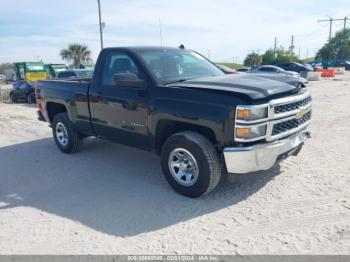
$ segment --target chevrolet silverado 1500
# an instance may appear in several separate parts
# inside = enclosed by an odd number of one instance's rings
[[[92,78],[83,78],[39,81],[36,85],[36,98],[39,109],[38,114],[40,120],[49,122],[58,148],[65,153],[74,153],[81,150],[84,137],[92,136],[154,152],[160,155],[161,163],[165,178],[176,191],[190,197],[198,197],[211,191],[217,186],[223,173],[240,174],[269,169],[282,158],[298,152],[310,134],[306,129],[311,120],[311,97],[307,89],[246,74],[242,75],[225,75],[211,62],[196,52],[182,48],[137,47],[107,48],[101,51]]]

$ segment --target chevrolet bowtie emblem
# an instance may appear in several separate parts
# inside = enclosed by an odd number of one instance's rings
[[[297,119],[298,119],[302,118],[305,114],[305,109],[301,109],[297,114]]]

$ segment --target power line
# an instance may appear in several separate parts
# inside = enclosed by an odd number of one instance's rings
[[[344,22],[343,27],[344,30],[346,28],[346,24],[347,22],[348,16],[347,16],[343,18],[337,18],[335,19],[331,17],[331,18],[323,20],[318,20],[319,24],[321,22],[325,22],[329,23],[329,40],[331,40],[332,34],[332,32],[333,22],[338,21],[342,21]]]

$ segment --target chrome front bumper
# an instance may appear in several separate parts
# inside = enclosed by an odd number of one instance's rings
[[[224,157],[228,173],[235,173],[239,174],[252,172],[262,170],[266,170],[271,168],[276,162],[280,158],[289,155],[298,150],[307,139],[310,138],[310,134],[307,130],[303,130],[284,139],[273,142],[261,144],[256,145],[247,147],[230,147],[224,149]]]

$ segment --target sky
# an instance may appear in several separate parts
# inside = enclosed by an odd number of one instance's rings
[[[236,0],[101,0],[102,20],[106,25],[103,31],[104,47],[121,46],[177,46],[184,44],[186,48],[196,50],[214,61],[227,62],[242,62],[246,54],[253,50],[262,53],[267,49],[273,47],[276,36],[278,46],[290,47],[291,41],[291,36],[294,35],[295,53],[304,59],[308,51],[310,57],[327,41],[329,32],[329,23],[317,23],[318,19],[342,18],[350,14],[350,0],[334,0],[330,1],[320,0],[291,0],[287,1],[266,0],[262,1],[252,0],[246,1]],[[0,62],[36,61],[41,60],[47,63],[62,63],[59,52],[71,43],[78,43],[87,45],[92,52],[92,57],[95,61],[100,51],[100,45],[97,0],[0,0]],[[333,31],[340,30],[343,26],[343,21],[336,21],[333,27]],[[347,26],[350,27],[350,19]]]

